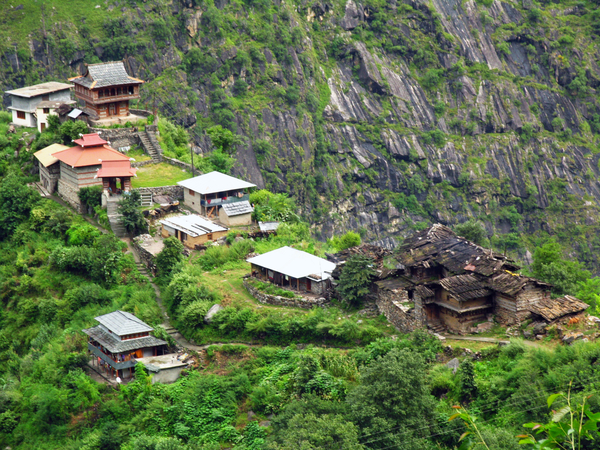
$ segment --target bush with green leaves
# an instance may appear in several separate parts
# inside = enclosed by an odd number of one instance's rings
[[[118,203],[118,211],[121,216],[121,222],[129,234],[136,236],[137,235],[147,232],[148,228],[147,222],[146,222],[140,209],[140,195],[138,191],[132,191],[132,192],[124,194],[122,199]]]
[[[359,234],[351,231],[349,231],[341,236],[333,236],[328,242],[331,246],[335,248],[338,252],[349,248],[361,245],[361,238]]]
[[[373,259],[363,255],[353,255],[345,262],[341,271],[340,277],[337,288],[337,291],[343,301],[353,306],[357,306],[361,305],[365,298],[370,292],[370,288],[375,276],[374,263]]]
[[[489,244],[487,237],[487,233],[483,223],[474,219],[471,219],[463,223],[458,224],[453,227],[453,231],[458,235],[479,245],[485,245]]]
[[[155,261],[159,276],[169,277],[172,273],[176,266],[184,260],[184,254],[183,256],[184,246],[176,237],[171,236],[163,240],[164,247],[156,257]]]

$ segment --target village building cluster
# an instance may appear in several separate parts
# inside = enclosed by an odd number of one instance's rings
[[[405,240],[396,253],[362,246],[329,257],[341,266],[353,254],[362,252],[374,256],[379,268],[377,280],[373,283],[373,293],[378,309],[400,330],[406,332],[426,327],[438,332],[448,331],[462,334],[486,329],[491,326],[493,320],[506,325],[519,324],[529,319],[549,322],[584,312],[588,305],[573,297],[569,296],[553,299],[550,294],[551,285],[536,279],[516,274],[520,267],[508,257],[477,245],[457,235],[449,228],[437,223]],[[391,263],[395,265],[393,269],[385,268]]]

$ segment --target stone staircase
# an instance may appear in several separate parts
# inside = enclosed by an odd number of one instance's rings
[[[127,232],[121,221],[122,215],[118,213],[118,209],[117,200],[110,199],[107,203],[107,213],[110,225],[113,232],[117,237],[123,237],[127,236]]]
[[[439,334],[443,333],[447,331],[446,327],[439,321],[434,321],[436,322],[431,322],[427,325],[429,329],[433,331],[435,333]]]
[[[160,163],[162,160],[162,150],[158,141],[156,137],[156,131],[140,131],[139,136],[142,146],[145,151],[152,159],[153,163]]]

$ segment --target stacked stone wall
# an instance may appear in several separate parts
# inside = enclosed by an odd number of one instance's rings
[[[132,239],[132,245],[136,251],[141,261],[148,269],[153,275],[156,275],[157,271],[155,260],[155,256],[137,242],[136,239]]]
[[[58,183],[58,192],[61,197],[70,204],[78,211],[80,210],[80,201],[78,195],[78,191],[70,184],[59,178]]]
[[[384,314],[388,321],[398,330],[405,333],[413,331],[422,326],[418,315],[415,315],[415,309],[411,309],[408,305],[409,301],[408,294],[406,290],[401,289],[393,291],[380,289],[376,298],[376,304],[381,314]]]
[[[167,157],[163,155],[163,160],[169,164],[173,165],[189,172],[192,173],[192,165],[176,159],[174,158]],[[194,172],[196,176],[203,174],[196,168]]]
[[[183,187],[176,185],[170,185],[172,186],[151,187],[135,188],[131,191],[136,191],[142,194],[152,193],[154,195],[167,195],[175,199],[179,200],[183,200]]]
[[[247,281],[250,279],[256,279],[251,277],[246,277],[243,281],[244,286],[253,297],[257,299],[260,303],[280,306],[301,307],[299,308],[309,309],[315,307],[323,307],[328,305],[329,301],[324,298],[309,298],[305,297],[297,298],[289,298],[266,294],[253,286]]]

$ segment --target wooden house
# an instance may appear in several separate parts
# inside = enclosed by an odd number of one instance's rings
[[[57,82],[48,82],[13,90],[7,91],[6,94],[10,95],[11,105],[8,109],[12,111],[12,123],[16,125],[35,128],[38,127],[38,120],[36,116],[36,112],[38,105],[42,102],[62,103],[71,101],[71,85]],[[51,112],[49,106],[47,111],[47,115]],[[40,124],[38,131],[43,131]]]
[[[247,202],[249,199],[248,189],[256,187],[256,185],[219,172],[214,171],[207,174],[202,175],[179,182],[177,183],[184,188],[184,204],[200,214],[207,217],[216,219],[227,216],[226,220],[233,225],[247,225],[251,224],[251,212],[246,205],[243,213],[237,216],[228,216],[226,212],[221,215],[221,210],[224,205],[241,202]]]
[[[88,349],[94,360],[94,364],[112,376],[127,379],[132,377],[134,373],[132,369],[140,358],[162,355],[167,351],[167,343],[151,335],[152,328],[148,325],[130,313],[122,311],[116,311],[94,318],[100,324],[94,327],[82,330],[88,337]]]
[[[180,240],[188,248],[193,249],[210,241],[216,240],[227,235],[228,229],[203,218],[197,215],[185,215],[167,218],[160,221],[162,227],[161,231],[161,235],[165,238],[173,236]]]
[[[61,144],[55,143],[36,152],[34,155],[38,162],[40,181],[44,188],[50,193],[56,192],[57,185],[60,175],[60,165],[59,160],[52,154],[68,149],[69,147]]]
[[[246,260],[251,264],[251,275],[261,280],[271,282],[285,288],[312,293],[318,295],[323,295],[331,286],[330,282],[331,274],[336,267],[336,264],[303,251],[286,246]]]
[[[97,133],[84,135],[75,141],[76,146],[52,154],[53,157],[60,161],[60,173],[58,181],[58,193],[75,207],[79,207],[80,203],[77,193],[81,188],[99,185],[104,187],[107,193],[111,191],[116,193],[118,189],[125,191],[130,190],[130,178],[135,175],[135,169],[131,169],[129,157],[111,148],[105,140],[101,139]],[[118,173],[115,172],[114,164],[118,165]],[[125,170],[126,165],[129,169]],[[101,171],[104,166],[105,170]]]
[[[122,61],[111,62],[87,65],[84,75],[68,79],[74,84],[75,95],[80,102],[84,112],[88,114],[92,122],[106,125],[116,123],[122,123],[137,119],[137,116],[131,117],[129,101],[140,98],[139,88],[143,81],[129,76]]]

